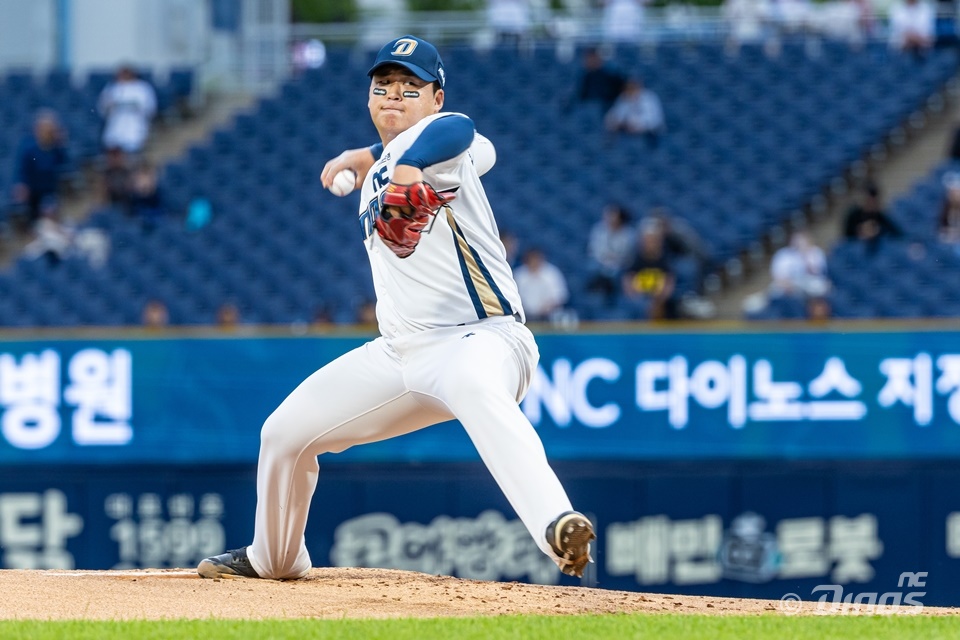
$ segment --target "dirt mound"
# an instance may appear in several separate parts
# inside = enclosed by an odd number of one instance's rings
[[[111,619],[220,618],[250,619],[271,618],[380,618],[525,614],[566,615],[629,612],[664,612],[727,615],[783,614],[779,601],[662,595],[588,588],[476,581],[406,571],[375,569],[323,568],[312,570],[306,578],[291,582],[243,579],[203,580],[192,570],[87,571],[0,571],[0,589],[6,596],[0,611],[0,619]],[[799,613],[816,613],[816,603],[792,603]],[[957,614],[957,609],[924,608],[923,614]]]

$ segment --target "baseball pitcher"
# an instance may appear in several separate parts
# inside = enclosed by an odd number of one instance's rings
[[[496,162],[493,144],[475,132],[472,120],[459,113],[443,113],[445,70],[435,46],[417,37],[403,36],[384,45],[370,70],[369,113],[382,141],[372,147],[348,150],[326,164],[320,177],[328,189],[338,174],[351,169],[360,188],[359,220],[375,284],[380,337],[327,364],[302,382],[267,419],[262,428],[258,469],[255,531],[252,545],[202,560],[197,571],[203,577],[239,576],[288,580],[305,576],[312,564],[303,538],[309,507],[318,478],[318,455],[402,435],[452,418],[460,421],[490,472],[538,545],[568,575],[581,576],[590,558],[590,541],[595,538],[592,522],[574,509],[548,461],[538,435],[519,407],[540,358],[534,337],[525,325],[521,302],[480,177]]]

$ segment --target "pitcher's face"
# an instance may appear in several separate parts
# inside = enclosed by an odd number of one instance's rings
[[[434,90],[434,85],[417,77],[399,65],[384,66],[373,75],[371,82],[368,103],[372,121],[384,141],[389,141],[424,118],[440,111],[443,105],[444,90]]]

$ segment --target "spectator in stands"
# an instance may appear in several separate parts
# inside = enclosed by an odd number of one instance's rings
[[[93,269],[103,269],[107,264],[111,251],[111,244],[110,237],[104,230],[91,226],[78,228],[73,235],[71,253],[86,260]]]
[[[16,206],[14,221],[18,230],[24,231],[30,228],[40,219],[42,203],[51,199],[55,200],[59,190],[61,180],[70,170],[70,162],[66,147],[65,135],[55,112],[48,109],[41,109],[34,119],[32,134],[22,142],[15,160],[15,171],[13,183],[13,200]]]
[[[649,217],[659,222],[664,234],[664,241],[667,254],[671,260],[687,259],[693,262],[696,273],[695,288],[699,289],[701,281],[706,271],[709,257],[703,241],[698,232],[684,219],[674,215],[665,207],[656,207],[649,212]]]
[[[588,242],[588,255],[590,259],[588,289],[603,294],[609,303],[614,303],[621,288],[622,277],[626,269],[632,262],[636,248],[636,230],[631,224],[631,216],[625,208],[615,203],[610,203],[604,207],[601,220],[595,223],[591,229]]]
[[[291,58],[294,68],[301,72],[310,69],[319,69],[325,64],[327,57],[327,52],[325,44],[321,40],[314,38],[297,42],[293,45]]]
[[[859,24],[861,32],[864,38],[870,38],[877,35],[880,27],[878,19],[873,4],[871,0],[847,0],[858,7]]]
[[[665,128],[664,115],[661,102],[656,93],[644,87],[643,82],[639,79],[629,79],[620,95],[605,117],[605,125],[608,132],[614,134],[619,132],[644,136],[651,147],[656,147],[660,135]]]
[[[644,20],[644,6],[647,0],[605,0],[602,21],[603,36],[606,41],[630,43],[639,41],[642,32]]]
[[[807,318],[812,323],[824,323],[828,321],[832,314],[832,309],[829,300],[826,296],[813,296],[808,300],[807,307]]]
[[[131,172],[127,156],[120,147],[113,147],[106,150],[104,166],[102,173],[102,199],[107,204],[126,209],[129,204]]]
[[[315,310],[310,324],[312,328],[324,330],[328,329],[334,325],[334,314],[330,304],[321,303]]]
[[[658,319],[674,319],[680,316],[675,296],[675,273],[666,253],[662,223],[652,219],[645,219],[641,224],[639,239],[639,251],[623,277],[623,290],[628,303],[635,315],[641,318]]]
[[[218,328],[226,332],[237,332],[241,327],[241,315],[239,307],[233,302],[227,301],[220,305],[216,312],[216,323]]]
[[[139,78],[131,67],[124,65],[118,69],[115,80],[104,88],[98,100],[98,110],[105,121],[102,142],[105,149],[119,147],[127,154],[139,154],[143,149],[147,141],[150,129],[150,124],[156,112],[157,106],[156,93],[149,83]]]
[[[950,172],[944,176],[945,193],[938,222],[938,237],[940,241],[953,247],[960,253],[960,173]]]
[[[775,253],[771,262],[770,272],[772,280],[769,289],[770,298],[785,297],[792,297],[800,299],[806,303],[809,299],[823,296],[830,290],[830,283],[828,278],[826,257],[822,249],[813,243],[808,234],[802,231],[797,231],[792,234],[789,244],[781,248]]]
[[[598,50],[594,48],[585,49],[582,65],[582,70],[572,99],[584,103],[597,102],[603,113],[607,113],[617,99],[623,89],[625,82],[625,78],[617,69],[606,63]]]
[[[52,265],[58,264],[70,254],[74,236],[74,230],[61,222],[58,202],[55,196],[46,196],[40,204],[40,216],[34,227],[34,238],[24,247],[22,256],[29,259],[37,259],[44,258]]]
[[[765,290],[747,296],[743,302],[743,310],[747,317],[753,319],[809,320],[813,322],[824,322],[829,319],[832,311],[827,295],[832,287],[828,276],[826,256],[822,250],[812,242],[808,234],[802,231],[792,233],[789,244],[775,252],[770,267],[771,283]]]
[[[526,36],[530,25],[530,7],[529,0],[488,0],[488,22],[494,33],[498,43],[518,47]]]
[[[769,0],[724,0],[721,6],[721,13],[728,26],[728,45],[734,50],[743,44],[750,44],[764,42],[771,36],[770,25],[773,9]]]
[[[814,4],[815,10],[811,15],[811,26],[817,32],[832,40],[846,42],[853,46],[860,46],[867,38],[872,36],[876,28],[874,15],[870,0],[839,0],[835,1]]]
[[[870,250],[875,250],[879,240],[884,237],[898,237],[903,235],[901,230],[886,214],[883,207],[879,188],[873,184],[868,184],[862,188],[859,202],[849,209],[844,222],[844,237],[848,240],[856,240],[865,242]]]
[[[702,294],[704,282],[709,266],[709,256],[705,243],[694,227],[681,217],[674,215],[667,207],[656,207],[649,212],[649,218],[658,221],[663,232],[666,255],[674,271],[680,315],[687,318],[708,319],[716,316],[716,305]]]
[[[362,325],[377,326],[376,303],[372,300],[363,300],[358,306],[356,312],[356,322]]]
[[[809,0],[777,0],[771,3],[771,19],[781,35],[789,37],[812,29],[814,8]]]
[[[143,309],[141,319],[144,326],[149,329],[159,329],[169,325],[169,313],[166,305],[161,301],[157,299],[151,299],[145,305]]]
[[[521,266],[515,270],[514,275],[527,319],[533,321],[548,321],[552,315],[561,310],[568,299],[569,293],[565,277],[558,267],[547,261],[542,250],[533,246],[524,252]]]
[[[889,18],[889,38],[890,46],[900,51],[922,54],[929,50],[933,45],[935,40],[935,12],[933,6],[925,0],[897,0],[890,9]]]
[[[106,266],[111,250],[109,236],[102,230],[91,226],[80,227],[62,220],[57,197],[49,196],[41,202],[41,217],[34,226],[33,239],[23,247],[22,256],[28,259],[45,259],[52,265],[56,265],[68,257],[75,257],[85,260],[93,269],[101,269]]]
[[[150,230],[156,226],[165,213],[163,196],[159,186],[157,169],[148,163],[141,163],[135,170],[131,177],[128,195],[128,212],[132,216],[140,219],[145,229]]]

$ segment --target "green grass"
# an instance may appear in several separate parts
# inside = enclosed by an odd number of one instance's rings
[[[877,640],[915,638],[931,640],[960,638],[960,617],[879,616],[869,617],[787,617],[776,615],[757,617],[719,617],[692,615],[656,615],[634,614],[572,617],[517,616],[462,618],[384,620],[296,620],[242,621],[229,620],[100,622],[82,621],[55,622],[0,621],[0,639],[74,640],[233,639],[303,640],[311,638],[414,640],[439,639],[471,640],[572,638],[578,640],[616,640],[630,638],[701,640],[748,640],[761,639],[782,640]]]

